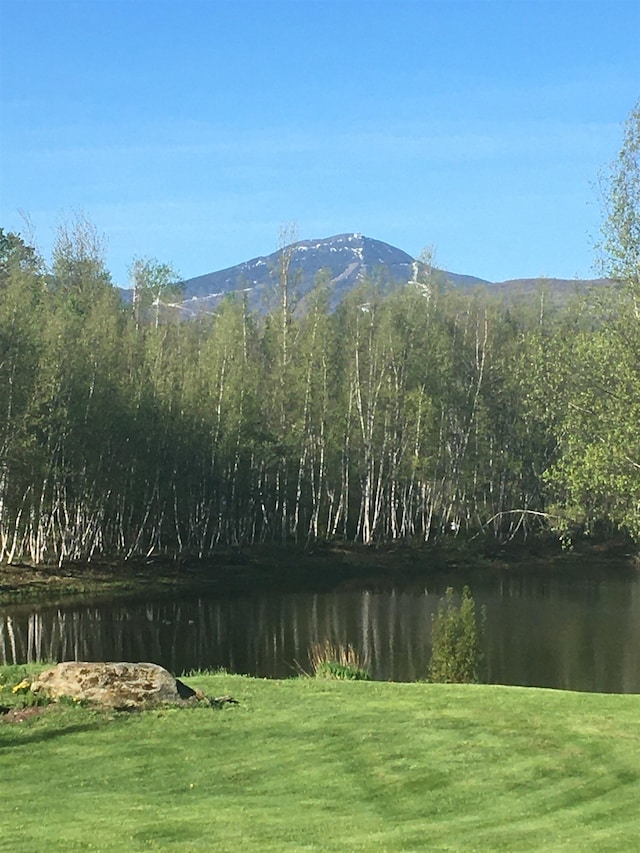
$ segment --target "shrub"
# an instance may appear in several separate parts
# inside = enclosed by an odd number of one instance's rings
[[[11,687],[11,694],[8,700],[10,703],[9,707],[19,709],[45,706],[51,704],[51,700],[46,696],[39,694],[35,694],[30,690],[31,684],[25,680]]]
[[[352,645],[345,646],[341,645],[336,646],[326,639],[323,643],[315,643],[310,647],[309,656],[313,677],[320,678],[346,680],[370,680],[371,678],[366,660],[362,659]]]
[[[450,683],[472,683],[480,681],[480,671],[483,658],[482,645],[487,611],[483,607],[478,619],[475,604],[469,588],[464,586],[459,604],[456,602],[453,588],[447,588],[445,596],[440,600],[437,613],[433,616],[432,631],[432,653],[429,671],[429,680],[433,682]]]
[[[3,707],[9,707],[18,709],[48,705],[51,700],[43,695],[31,692],[31,684],[37,673],[46,667],[39,665],[19,665],[5,665],[0,668],[0,692],[2,696]]]

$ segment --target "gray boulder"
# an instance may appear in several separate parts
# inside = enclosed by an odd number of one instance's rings
[[[205,696],[179,681],[161,666],[151,663],[107,662],[65,662],[41,673],[31,685],[31,691],[54,700],[63,697],[86,701],[115,709],[128,710],[150,708],[168,704],[178,705],[196,702]]]

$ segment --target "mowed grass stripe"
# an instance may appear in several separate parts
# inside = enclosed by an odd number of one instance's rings
[[[232,694],[241,704],[223,708],[170,709],[136,714],[107,714],[84,708],[60,707],[21,724],[0,724],[0,849],[36,853],[41,850],[416,851],[640,850],[640,698],[478,685],[441,685],[319,681],[308,679],[269,681],[225,675],[200,676],[187,680],[210,695]]]

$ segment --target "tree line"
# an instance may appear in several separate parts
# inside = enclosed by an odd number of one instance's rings
[[[300,544],[339,537],[353,542],[430,541],[447,536],[487,535],[503,540],[547,528],[563,536],[573,531],[618,530],[640,537],[640,298],[638,218],[640,111],[636,108],[627,124],[625,144],[612,173],[602,252],[615,283],[562,305],[549,305],[542,282],[537,298],[502,304],[485,294],[447,289],[430,276],[399,289],[385,289],[383,282],[364,282],[333,311],[329,309],[331,283],[321,276],[299,312],[286,254],[274,275],[273,299],[265,313],[254,313],[242,299],[227,298],[213,314],[182,323],[162,308],[162,295],[174,286],[171,267],[150,260],[133,263],[136,292],[133,306],[124,304],[106,267],[104,248],[93,227],[82,219],[60,228],[49,265],[17,234],[0,230],[0,560],[43,562],[156,554],[207,557],[219,546],[271,542]]]

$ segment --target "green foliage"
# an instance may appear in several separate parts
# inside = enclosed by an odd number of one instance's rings
[[[317,678],[324,679],[359,681],[371,679],[367,663],[352,645],[333,644],[330,640],[326,640],[322,643],[316,643],[312,645],[309,654],[310,663],[313,676]]]
[[[21,273],[41,273],[41,261],[34,247],[28,245],[20,235],[13,232],[8,232],[0,227],[0,288],[5,285],[12,274]]]
[[[461,600],[457,603],[453,588],[447,588],[445,596],[440,600],[437,613],[433,618],[432,631],[432,655],[429,670],[429,680],[433,682],[448,683],[474,683],[479,681],[483,654],[483,645],[485,614],[483,610],[477,618],[475,603],[469,588],[465,586],[462,591]]]
[[[618,156],[603,177],[603,195],[605,219],[603,223],[600,264],[605,273],[636,288],[640,288],[640,100],[634,106],[625,124],[623,143]]]
[[[589,534],[605,525],[623,530],[640,542],[640,444],[637,427],[640,416],[640,336],[638,328],[640,287],[640,102],[633,109],[626,123],[622,149],[604,179],[604,205],[600,265],[603,272],[616,280],[616,288],[590,294],[584,302],[581,323],[567,328],[561,358],[564,368],[560,395],[555,397],[556,423],[560,453],[544,477],[569,525]]]
[[[33,668],[25,664],[14,664],[12,665],[5,665],[0,668],[0,690],[13,692],[13,688],[25,681],[30,682],[33,674]]]
[[[342,664],[334,661],[327,661],[318,665],[314,673],[314,677],[327,679],[356,681],[365,680],[371,680],[371,676],[367,671],[360,668]]]
[[[183,290],[179,274],[172,265],[148,258],[136,258],[131,265],[129,271],[133,287],[133,306],[134,318],[137,326],[144,322],[152,321],[156,327],[163,321],[179,319],[179,304]]]
[[[43,707],[51,704],[51,700],[44,696],[32,693],[30,689],[27,689],[16,694],[12,703],[12,707],[16,709],[39,707]]]
[[[45,706],[50,704],[50,700],[43,695],[35,694],[31,691],[31,684],[37,673],[44,665],[36,667],[28,665],[8,665],[0,668],[0,704],[5,705],[13,709],[19,709]]]
[[[180,678],[193,678],[227,674],[226,668],[222,667],[216,667],[214,668],[192,668],[186,671],[182,672]]]
[[[57,229],[56,238],[52,253],[52,264],[49,279],[50,289],[58,295],[69,311],[81,317],[90,312],[96,300],[101,299],[105,293],[112,290],[111,276],[106,265],[106,238],[97,231],[93,223],[82,213],[76,213],[71,220],[61,222]]]
[[[91,703],[86,700],[75,697],[62,695],[62,696],[57,697],[56,702],[61,705],[67,707],[73,707],[80,706],[89,707]]]
[[[229,297],[212,313],[184,323],[177,322],[178,277],[170,265],[138,258],[131,269],[137,293],[133,312],[123,305],[106,269],[104,240],[81,215],[60,228],[49,271],[19,235],[0,233],[0,560],[35,563],[143,557],[209,557],[221,546],[315,541],[340,537],[366,544],[470,539],[480,533],[500,542],[538,534],[552,506],[561,536],[608,525],[624,527],[640,541],[640,374],[639,295],[631,273],[607,301],[591,297],[583,306],[548,307],[543,283],[535,302],[498,303],[474,293],[447,290],[426,270],[422,280],[394,290],[384,281],[364,282],[331,312],[337,293],[325,278],[297,305],[284,251],[278,276],[279,296],[266,316],[251,313],[243,300]],[[632,115],[619,168],[626,179],[615,184],[617,238],[634,241],[636,113]]]

